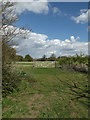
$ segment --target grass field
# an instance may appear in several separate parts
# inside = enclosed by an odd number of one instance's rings
[[[16,62],[16,65],[33,65],[33,62]]]
[[[81,98],[78,100],[70,100],[76,96],[74,92],[70,90],[69,86],[68,84],[73,85],[73,81],[77,83],[77,85],[83,88],[84,86],[88,84],[88,76],[87,74],[79,73],[78,72],[62,70],[53,68],[36,68],[32,69],[29,67],[20,67],[19,66],[18,71],[22,70],[26,73],[25,75],[27,79],[26,81],[24,80],[22,80],[22,82],[20,86],[20,91],[18,92],[15,91],[11,96],[10,94],[7,98],[3,98],[3,118],[88,118],[88,102],[86,98]],[[34,77],[35,82],[31,83],[30,82],[28,83],[27,81],[29,77]],[[67,82],[69,83],[67,84],[64,83]],[[63,82],[59,81],[62,80]]]

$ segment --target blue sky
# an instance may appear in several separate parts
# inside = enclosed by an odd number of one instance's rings
[[[68,3],[70,2],[65,3],[59,2],[54,3],[56,2],[52,3],[49,3],[50,5],[51,10],[50,10],[48,14],[44,15],[46,14],[38,14],[28,11],[27,10],[22,13],[23,14],[19,16],[19,20],[15,25],[19,27],[21,27],[27,25],[32,29],[32,31],[37,33],[49,35],[47,36],[51,39],[52,39],[56,38],[64,40],[66,38],[67,38],[72,35],[77,36],[81,36],[80,42],[81,41],[88,41],[88,37],[87,33],[88,34],[87,30],[88,24],[76,24],[71,18],[71,16],[78,16],[80,12],[81,9],[88,9],[88,3],[83,2],[77,3],[79,2],[74,3],[76,2]],[[53,7],[57,7],[61,12],[61,14],[60,15],[54,14],[53,15],[52,8]],[[66,16],[62,14],[67,14],[67,16]]]
[[[48,41],[57,39],[61,41],[65,41],[67,39],[71,41],[70,38],[77,39],[74,41],[78,41],[79,44],[83,42],[83,43],[88,42],[88,26],[87,17],[83,18],[83,15],[87,13],[88,9],[88,3],[86,2],[66,2],[51,2],[43,5],[42,7],[38,12],[39,7],[41,7],[42,6],[35,5],[35,9],[36,9],[35,11],[33,6],[33,9],[30,9],[30,3],[29,3],[24,6],[25,2],[24,4],[19,3],[18,7],[17,5],[17,11],[16,9],[18,16],[19,14],[19,19],[14,25],[20,28],[20,27],[28,25],[27,26],[32,29],[32,33],[36,33],[37,35],[39,34],[43,35],[43,34],[47,36],[47,38],[43,40],[47,41],[48,39]],[[32,55],[35,53],[31,50],[32,57],[40,57],[44,54],[45,54],[48,56],[51,54],[47,54],[50,51],[52,53],[50,50],[45,52],[40,53],[39,48],[38,51],[38,56],[36,55]],[[23,52],[19,53],[20,54],[24,56],[25,54],[29,54],[29,47],[27,51],[24,50]],[[59,53],[55,48],[57,55],[55,56],[64,55],[63,52],[59,54],[57,53]],[[67,55],[73,55],[75,54],[75,52],[71,53]],[[77,50],[76,50],[79,54],[81,52]],[[85,53],[86,53],[85,49],[84,51],[81,51]],[[80,46],[78,47],[82,47],[84,46]],[[55,46],[56,47],[55,45],[53,48],[53,50]],[[66,56],[67,54],[67,53],[65,54]],[[75,46],[74,49],[75,51]],[[37,6],[37,10],[36,8]],[[81,14],[81,18],[80,16]],[[28,42],[27,44],[29,44]],[[21,42],[20,43],[21,45]],[[51,47],[52,49],[52,46]]]

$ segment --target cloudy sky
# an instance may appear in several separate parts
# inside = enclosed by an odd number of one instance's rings
[[[32,32],[28,32],[25,38],[21,37],[17,37],[20,38],[17,40],[18,46],[14,46],[17,50],[21,50],[18,54],[25,56],[26,54],[30,54],[32,57],[37,58],[41,57],[45,54],[48,58],[53,52],[57,57],[59,56],[63,56],[74,55],[77,53],[84,52],[82,53],[87,54],[88,52],[88,28],[90,29],[90,27],[88,27],[88,15],[89,12],[88,7],[88,3],[86,2],[72,2],[74,3],[68,2],[45,2],[39,3],[41,2],[36,3],[38,2],[28,3],[23,2],[21,3],[17,3],[16,8],[16,13],[19,17],[19,20],[13,24],[15,26],[19,28],[23,26],[27,26],[32,29]]]

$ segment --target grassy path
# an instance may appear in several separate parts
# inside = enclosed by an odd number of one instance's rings
[[[24,72],[26,72],[27,81],[23,80],[21,84],[20,89],[22,91],[16,92],[6,98],[3,98],[3,118],[87,118],[88,116],[88,110],[87,103],[87,99],[83,98],[82,98],[78,100],[71,100],[71,98],[75,97],[71,94],[74,94],[70,89],[68,85],[64,83],[67,82],[72,85],[73,83],[72,81],[76,82],[79,85],[77,86],[83,87],[88,84],[87,80],[88,82],[87,74],[77,73],[79,72],[68,71],[52,68],[38,68],[32,69],[28,67],[19,68],[19,69],[23,69]],[[36,82],[30,83],[27,82],[29,76],[30,77],[33,76]],[[60,80],[62,80],[65,82],[61,82]]]

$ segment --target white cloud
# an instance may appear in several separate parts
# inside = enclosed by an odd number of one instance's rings
[[[88,22],[88,15],[90,14],[90,10],[84,9],[80,10],[81,13],[80,14],[78,17],[72,16],[71,18],[77,23],[82,23],[83,24]]]
[[[11,47],[14,48],[16,49],[20,47],[15,45]]]
[[[77,37],[76,40],[74,36],[71,36],[70,38],[72,42],[77,42],[75,41],[80,39],[80,37]]]
[[[44,0],[47,2],[18,2],[15,7],[16,7],[16,13],[19,14],[23,13],[26,9],[27,10],[31,12],[33,12],[37,14],[43,13],[46,14],[48,13],[49,9],[47,0]]]
[[[47,0],[44,1],[46,2],[40,2],[41,0],[38,2],[39,1],[35,2],[19,2],[13,3],[13,6],[6,7],[6,8],[3,13],[4,13],[5,18],[6,18],[13,21],[16,20],[17,20],[18,16],[19,15],[25,11],[26,10],[30,12],[32,12],[38,14],[47,14],[49,11],[49,5],[47,1]],[[6,2],[3,2],[4,7],[6,4]]]
[[[14,48],[18,51],[21,51],[17,54],[20,54],[24,56],[27,54],[30,54],[32,57],[37,58],[41,57],[45,54],[48,58],[53,52],[57,57],[60,56],[71,55],[75,55],[77,52],[78,54],[82,51],[84,54],[88,54],[88,42],[81,42],[77,41],[81,38],[78,36],[79,37],[71,36],[70,35],[70,39],[65,39],[64,41],[59,39],[52,39],[50,40],[47,35],[43,34],[34,33],[29,31],[30,30],[22,30],[18,28],[17,29],[11,26],[8,29],[16,29],[16,30],[16,34],[19,30],[20,32],[20,34],[14,38],[14,40],[17,44],[17,46],[14,45],[13,48]],[[23,36],[25,35],[26,37]]]
[[[55,14],[60,15],[61,13],[61,12],[57,7],[53,7],[53,14]]]
[[[80,12],[82,13],[87,11],[87,9],[81,9]]]
[[[19,44],[19,49],[25,49],[19,53],[23,55],[29,54],[33,56],[34,57],[42,57],[45,53],[47,56],[48,57],[53,53],[57,54],[56,55],[56,56],[69,55],[75,55],[76,53],[80,53],[81,51],[86,54],[88,51],[88,43],[86,42],[81,42],[75,41],[79,39],[79,37],[76,38],[73,36],[70,37],[70,41],[69,39],[65,39],[64,41],[58,39],[48,40],[47,41],[48,36],[46,35],[34,33],[30,33],[30,35],[29,33],[27,39],[20,39]]]
[[[69,43],[71,41],[69,39],[65,39],[65,42]]]

